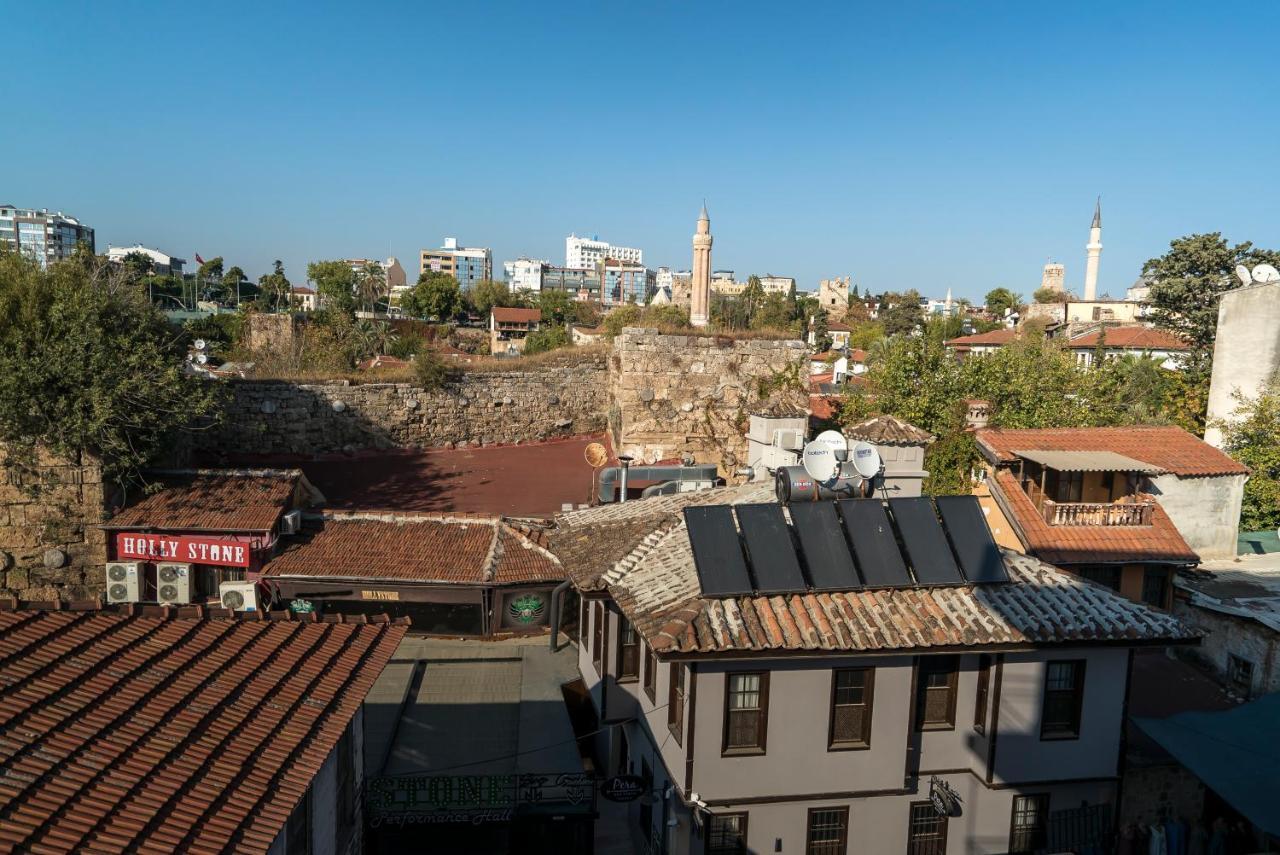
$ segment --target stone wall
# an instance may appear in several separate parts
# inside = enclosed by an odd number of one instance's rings
[[[710,335],[666,335],[652,329],[627,328],[615,339],[609,367],[609,425],[615,447],[644,462],[690,455],[698,463],[716,463],[727,477],[746,462],[748,415],[768,410],[803,415],[807,397],[808,349],[802,342],[754,339],[742,340]]]
[[[573,357],[523,370],[464,374],[459,381],[432,392],[407,383],[349,385],[345,381],[303,385],[279,381],[231,381],[223,425],[196,438],[195,453],[207,461],[226,455],[261,454],[321,454],[362,449],[420,448],[529,442],[564,436],[604,432],[607,406],[607,373],[604,355],[575,353]]]
[[[2,452],[7,458],[0,474],[0,595],[40,601],[84,599],[103,590],[102,568],[106,559],[106,534],[92,525],[104,522],[105,497],[100,468],[93,460],[65,460],[41,451],[22,453],[12,449]]]

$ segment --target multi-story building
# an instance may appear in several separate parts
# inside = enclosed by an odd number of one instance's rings
[[[523,308],[492,307],[491,311],[490,324],[491,355],[514,355],[523,351],[526,337],[530,333],[540,328],[541,314],[539,309]]]
[[[19,252],[36,261],[43,267],[47,267],[49,263],[70,257],[82,241],[90,251],[96,251],[94,230],[79,221],[60,212],[18,208],[10,204],[0,204],[0,245]]]
[[[647,269],[644,265],[608,258],[603,261],[600,266],[602,278],[602,294],[605,303],[634,303],[643,305],[656,287],[656,278],[654,272]]]
[[[607,258],[637,264],[643,264],[643,253],[641,249],[611,245],[607,242],[599,240],[598,236],[582,237],[572,234],[566,238],[565,267],[572,268],[591,268],[602,262]]]
[[[137,253],[145,256],[151,260],[152,272],[157,275],[162,276],[174,275],[179,277],[183,275],[186,259],[171,256],[159,250],[148,248],[140,244],[126,247],[109,246],[107,256],[109,261],[116,264],[122,263],[127,256]]]
[[[629,821],[645,851],[684,853],[776,852],[981,853],[1105,850],[1117,807],[1128,681],[1134,648],[1194,641],[1195,635],[1172,616],[1077,579],[1031,557],[997,549],[973,496],[774,504],[772,484],[751,485],[667,496],[561,514],[551,541],[581,595],[579,668],[600,723],[593,744],[598,770],[640,776],[649,792],[631,805]]]
[[[538,292],[542,289],[543,272],[549,265],[547,260],[521,257],[516,260],[504,262],[504,274],[506,283],[511,291],[519,291]]]
[[[470,288],[480,281],[492,279],[492,254],[489,248],[476,248],[460,247],[456,239],[451,237],[445,239],[444,247],[432,250],[425,249],[420,252],[420,274],[430,271],[444,273],[455,277],[462,288]]]
[[[570,291],[577,299],[599,301],[602,293],[601,274],[597,268],[576,268],[552,266],[548,265],[542,271],[542,289],[550,289]]]
[[[370,265],[377,265],[382,269],[385,279],[384,294],[401,294],[410,287],[407,281],[407,274],[397,258],[389,257],[383,261],[365,258],[355,259],[345,259],[344,261],[357,275]]]

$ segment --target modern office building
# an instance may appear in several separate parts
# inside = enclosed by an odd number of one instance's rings
[[[548,265],[542,269],[541,289],[551,289],[570,291],[576,299],[597,301],[601,299],[601,275],[597,268],[576,268],[552,266]]]
[[[474,286],[478,282],[492,278],[492,253],[489,248],[465,247],[459,246],[456,238],[445,238],[445,245],[439,249],[423,249],[420,255],[420,274],[428,271],[445,273],[454,276],[464,289]]]
[[[542,259],[533,259],[526,257],[521,257],[513,261],[504,261],[504,274],[507,285],[511,291],[518,291],[539,292],[542,287],[544,269],[549,266],[549,261]]]
[[[643,263],[643,251],[635,248],[616,246],[600,240],[596,236],[584,237],[571,234],[566,240],[565,266],[571,268],[593,267],[608,258],[638,264]]]
[[[116,264],[122,263],[127,256],[137,253],[146,256],[151,260],[153,274],[161,276],[175,275],[179,277],[183,275],[186,259],[175,257],[156,249],[147,248],[139,243],[131,246],[121,247],[109,246],[107,256],[109,261]]]
[[[96,251],[94,230],[79,221],[60,212],[18,208],[11,204],[0,203],[0,245],[19,252],[37,261],[43,267],[47,267],[48,263],[71,257],[78,243],[84,242],[91,251]]]
[[[644,304],[656,286],[656,277],[654,272],[649,270],[641,264],[611,259],[607,259],[601,264],[603,291],[603,298],[606,303],[629,303]]]

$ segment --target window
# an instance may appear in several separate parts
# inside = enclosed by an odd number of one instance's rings
[[[1083,659],[1067,661],[1051,661],[1047,665],[1042,717],[1041,738],[1074,738],[1079,736],[1082,705],[1085,663]]]
[[[1085,579],[1118,592],[1120,588],[1120,567],[1113,565],[1083,565],[1076,568],[1076,572]]]
[[[711,815],[707,835],[707,855],[747,855],[747,827],[748,815],[743,813]]]
[[[918,667],[917,730],[941,730],[954,728],[958,661],[956,655],[920,657]]]
[[[626,617],[620,618],[617,674],[619,682],[633,682],[638,678],[639,659],[639,639],[634,627]]]
[[[285,832],[286,838],[285,855],[309,855],[312,851],[312,790],[309,786],[301,800],[287,819]]]
[[[725,720],[722,753],[727,753],[764,754],[766,745],[768,693],[768,672],[741,672],[726,674]]]
[[[871,728],[874,670],[869,668],[854,669],[838,669],[833,672],[832,705],[830,718],[829,749],[869,748]]]
[[[1037,794],[1014,797],[1012,810],[1009,849],[1010,855],[1029,855],[1048,847],[1047,828],[1049,794]]]
[[[653,650],[648,644],[644,642],[644,661],[643,688],[651,703],[656,705],[656,684],[657,662],[656,656]]]
[[[992,656],[988,654],[979,655],[974,720],[973,726],[975,731],[985,734],[986,722],[988,711]]]
[[[815,808],[808,811],[806,855],[842,855],[846,852],[848,817],[848,807],[839,808]]]
[[[1228,677],[1232,685],[1248,697],[1252,690],[1253,681],[1254,663],[1234,654],[1228,654]]]
[[[1055,500],[1059,502],[1078,502],[1082,501],[1083,472],[1058,472],[1056,481]]]
[[[931,801],[912,802],[910,806],[907,855],[946,855],[948,817],[938,814]]]
[[[603,678],[605,670],[603,666],[604,658],[603,648],[604,644],[604,626],[607,613],[603,603],[596,603],[593,609],[592,661],[597,674]]]
[[[672,663],[669,668],[668,728],[678,745],[682,744],[685,690],[685,667],[677,663]]]
[[[1153,568],[1149,567],[1144,570],[1142,593],[1142,602],[1162,609],[1167,607],[1168,596],[1169,569],[1165,568]]]

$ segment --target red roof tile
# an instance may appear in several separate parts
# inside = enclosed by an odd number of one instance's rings
[[[993,495],[1007,514],[1028,551],[1045,561],[1056,564],[1147,562],[1198,563],[1199,557],[1188,545],[1158,502],[1153,503],[1152,525],[1141,526],[1049,525],[1026,492],[1020,487],[1014,474],[1008,470],[999,470],[990,483]]]
[[[1143,350],[1178,351],[1189,350],[1190,346],[1186,341],[1167,331],[1141,326],[1121,326],[1094,332],[1068,340],[1067,347],[1071,349],[1096,348],[1101,340],[1105,348]]]
[[[351,623],[256,618],[234,620],[230,611],[161,607],[80,611],[0,608],[0,841],[0,851],[79,853],[204,851],[266,853],[326,757],[331,753],[408,627],[382,618]]]
[[[978,345],[995,346],[1004,346],[1019,336],[1018,330],[1010,328],[1003,328],[982,333],[958,337],[944,342],[948,346],[956,346],[965,347]]]
[[[229,532],[264,532],[272,530],[282,514],[292,506],[295,492],[302,478],[302,471],[296,470],[204,470],[166,475],[159,478],[160,490],[117,512],[105,527],[110,528],[148,528],[170,530],[195,530]]]
[[[566,577],[558,561],[526,532],[492,516],[352,513],[348,514],[326,514],[322,520],[309,521],[301,537],[292,541],[281,554],[264,566],[263,574],[275,577],[329,577],[471,584],[506,584],[562,580]]]
[[[1004,429],[988,428],[977,430],[975,437],[981,449],[997,462],[1006,463],[1017,459],[1014,450],[1073,451],[1112,451],[1152,465],[1182,477],[1197,476],[1247,474],[1249,469],[1181,428],[1169,426],[1128,426],[1122,427],[1039,429]]]
[[[493,319],[499,323],[523,323],[538,322],[542,319],[540,309],[493,307],[492,312]]]

